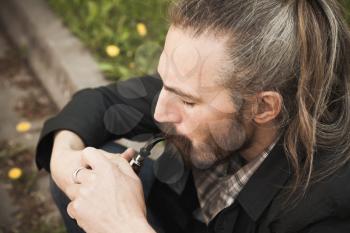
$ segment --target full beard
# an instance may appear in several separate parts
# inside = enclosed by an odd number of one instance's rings
[[[177,133],[175,127],[169,123],[164,123],[160,125],[162,130],[166,137],[168,143],[176,147],[182,158],[186,167],[201,169],[207,169],[218,163],[223,162],[229,158],[233,153],[245,146],[247,135],[242,123],[241,123],[236,119],[226,120],[222,122],[218,122],[214,126],[215,129],[206,128],[206,137],[201,142],[193,143],[189,137]]]

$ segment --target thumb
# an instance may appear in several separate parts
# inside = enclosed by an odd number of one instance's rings
[[[128,148],[128,149],[124,151],[124,152],[120,154],[120,156],[129,162],[130,162],[132,158],[136,155],[136,151],[134,149],[130,148]]]
[[[105,157],[108,161],[114,164],[124,173],[129,175],[130,176],[138,179],[137,175],[135,173],[132,169],[129,163],[133,157],[136,153],[132,148],[128,148],[128,149],[123,152],[124,153],[116,154],[111,153],[101,150],[100,151]]]
[[[113,161],[118,158],[120,159],[121,158],[127,161],[128,162],[130,162],[132,158],[133,158],[136,153],[136,151],[131,148],[129,148],[124,151],[124,152],[119,154],[119,153],[116,154],[107,152],[107,151],[102,150],[98,150],[110,161]]]

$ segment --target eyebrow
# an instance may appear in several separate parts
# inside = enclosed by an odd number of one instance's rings
[[[163,85],[164,89],[168,91],[176,94],[177,95],[184,97],[188,99],[190,99],[194,101],[199,102],[201,101],[201,98],[185,92],[179,89],[172,87],[166,86],[163,82]]]

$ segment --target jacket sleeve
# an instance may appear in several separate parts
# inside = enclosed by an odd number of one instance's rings
[[[159,132],[159,130],[153,119],[153,114],[158,95],[162,85],[161,80],[156,76],[145,76],[147,77],[136,78],[93,89],[86,89],[79,91],[74,95],[69,103],[55,116],[47,120],[44,124],[36,149],[36,162],[39,169],[44,168],[49,171],[50,158],[52,150],[54,133],[59,130],[69,130],[80,136],[86,146],[99,147],[111,139],[126,138],[136,140],[143,135],[143,139]]]

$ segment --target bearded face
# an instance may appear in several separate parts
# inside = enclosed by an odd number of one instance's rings
[[[191,33],[178,28],[171,27],[168,32],[164,48],[159,61],[158,72],[164,85],[160,93],[154,114],[154,118],[158,123],[170,142],[178,149],[187,165],[202,169],[206,169],[223,160],[242,147],[247,142],[247,134],[239,112],[240,108],[232,99],[232,91],[222,84],[223,70],[231,66],[224,39],[219,39],[213,34],[204,34],[195,38]]]
[[[161,128],[167,138],[167,142],[174,145],[182,156],[184,162],[187,167],[194,167],[200,169],[205,169],[209,168],[215,164],[225,160],[229,157],[236,151],[243,147],[246,143],[247,135],[242,123],[235,116],[234,118],[217,122],[207,123],[212,125],[203,125],[199,133],[201,136],[202,140],[194,140],[185,135],[178,134],[174,125],[170,123],[165,123],[161,124]]]

